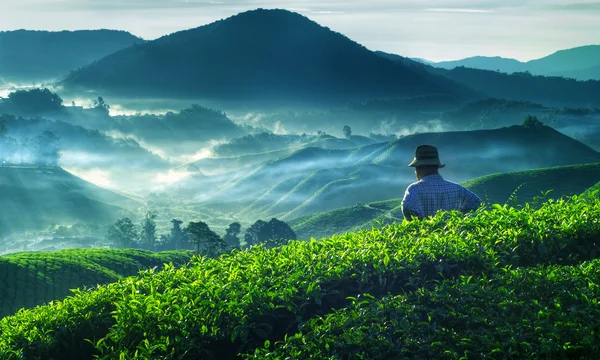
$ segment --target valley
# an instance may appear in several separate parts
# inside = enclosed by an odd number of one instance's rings
[[[534,59],[493,56],[476,41],[457,48],[457,55],[471,45],[483,53],[461,59],[450,52],[439,62],[409,53],[359,42],[320,20],[358,16],[361,11],[253,8],[155,36],[139,37],[117,16],[113,20],[128,30],[0,30],[0,359],[232,359],[553,358],[595,358],[600,352],[597,341],[600,256],[600,45],[575,43]],[[439,174],[462,192],[451,194],[445,182],[436,201],[459,204],[470,190],[482,202],[464,213],[447,209],[412,221],[403,201],[411,186]],[[446,16],[501,16],[497,10],[429,8],[422,11],[442,21]],[[393,40],[408,49],[427,34],[414,32],[414,40]],[[97,15],[115,5],[106,3],[86,11]],[[423,144],[435,146],[435,154],[418,152]],[[147,16],[164,6],[148,2]],[[193,10],[197,2],[176,5]],[[429,50],[443,40],[429,39]]]

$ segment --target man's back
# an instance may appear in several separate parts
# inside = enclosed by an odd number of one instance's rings
[[[469,211],[477,209],[480,205],[481,201],[475,194],[458,184],[445,180],[438,174],[424,176],[421,180],[410,185],[406,190],[402,204],[403,213],[405,217],[410,220],[412,216],[422,219],[434,215],[437,211],[444,210],[457,210],[465,213]]]

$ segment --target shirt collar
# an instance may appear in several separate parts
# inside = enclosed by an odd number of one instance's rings
[[[442,176],[439,174],[430,174],[432,175],[427,175],[423,177],[420,181],[436,181],[443,180]]]

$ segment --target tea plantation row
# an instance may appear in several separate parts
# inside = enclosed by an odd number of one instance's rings
[[[488,358],[492,359],[521,358],[583,358],[596,359],[600,354],[600,285],[600,260],[594,260],[578,266],[542,266],[510,270],[494,277],[462,276],[458,279],[443,281],[433,289],[422,288],[410,293],[377,300],[368,295],[357,297],[349,307],[323,318],[311,319],[298,333],[275,345],[274,351],[267,346],[247,355],[249,359],[430,359]]]
[[[64,301],[18,313],[0,320],[0,358],[5,359],[91,359],[95,356],[100,359],[233,359],[267,346],[270,352],[276,343],[312,326],[320,326],[313,320],[343,308],[350,312],[356,305],[355,298],[366,292],[375,299],[393,295],[435,297],[442,288],[455,286],[452,282],[472,276],[476,283],[485,279],[510,283],[503,276],[512,269],[541,265],[574,265],[597,257],[600,246],[600,200],[595,194],[565,200],[549,201],[538,210],[527,207],[520,210],[500,206],[465,217],[457,213],[440,213],[433,219],[420,222],[409,222],[319,241],[297,242],[270,250],[257,248],[212,259],[201,258],[186,268],[166,267],[164,271],[151,271],[68,298]],[[417,320],[410,317],[407,329],[419,329]],[[495,324],[484,327],[494,340]],[[323,344],[316,341],[307,344],[306,348],[317,349]],[[468,293],[470,288],[457,286],[456,291]],[[428,331],[442,337],[435,327]],[[279,342],[276,351],[287,350]],[[468,302],[462,305],[467,312],[470,306]],[[393,297],[392,304],[403,301]],[[442,279],[451,282],[439,285]],[[472,298],[479,296],[473,289]],[[422,340],[434,339],[433,335]]]
[[[185,251],[156,253],[138,250],[78,249],[70,249],[52,252],[24,252],[7,255],[0,257],[0,318],[13,313],[22,307],[29,308],[55,300],[61,300],[72,293],[70,289],[94,286],[114,282],[125,277],[136,275],[139,271],[158,266],[162,267],[164,263],[184,264],[191,259],[193,252]]]

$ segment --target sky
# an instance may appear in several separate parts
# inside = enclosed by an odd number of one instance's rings
[[[259,0],[244,1],[238,0],[0,0],[0,30],[30,29],[39,30],[120,29],[149,40],[174,32],[204,25],[249,10],[260,8],[280,8],[298,12],[321,24],[341,33],[371,49],[436,61],[460,59],[471,56],[501,56],[525,61],[546,56],[558,50],[592,44],[600,44],[600,1],[578,0],[339,0],[289,0],[285,1]]]

